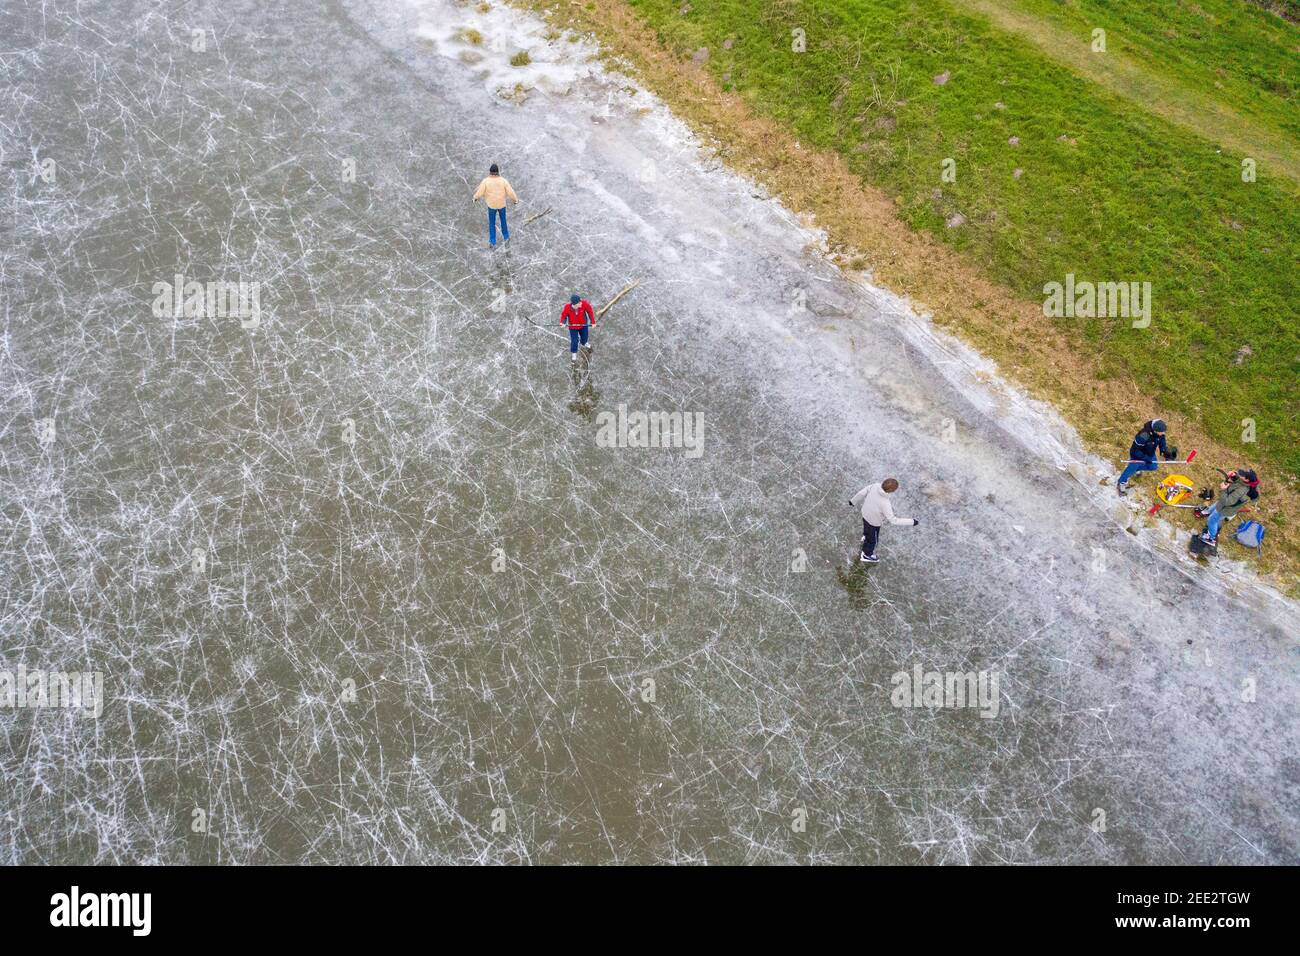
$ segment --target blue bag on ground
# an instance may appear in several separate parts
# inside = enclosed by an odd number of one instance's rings
[[[1238,528],[1235,534],[1236,540],[1244,546],[1257,549],[1261,547],[1265,531],[1264,527],[1258,522],[1254,520],[1248,520]]]

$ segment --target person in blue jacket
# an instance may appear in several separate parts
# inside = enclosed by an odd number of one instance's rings
[[[1168,461],[1178,457],[1178,448],[1167,444],[1166,437],[1167,425],[1162,419],[1148,420],[1135,437],[1130,447],[1129,454],[1130,462],[1120,475],[1116,485],[1119,496],[1126,496],[1128,482],[1138,471],[1156,471],[1159,467],[1156,462],[1157,450]]]

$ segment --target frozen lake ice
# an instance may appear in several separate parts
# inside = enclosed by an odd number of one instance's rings
[[[724,171],[654,99],[596,65],[588,41],[547,40],[541,22],[498,5],[485,13],[445,0],[151,3],[7,5],[0,13],[3,353],[0,357],[0,671],[103,672],[103,714],[0,707],[0,859],[7,863],[372,862],[1295,863],[1297,856],[1296,607],[1261,588],[1180,562],[1154,532],[1125,533],[1107,499],[1058,467],[1087,456],[1051,414],[979,375],[979,359],[933,333],[893,297],[845,279],[817,253],[819,237],[756,187]],[[998,674],[998,711],[895,706],[896,675],[922,672]],[[609,447],[597,430],[617,409],[698,416],[700,448]],[[847,497],[890,474],[903,481],[895,508],[921,526],[884,529],[879,567],[851,565],[861,525]],[[599,305],[637,278],[641,281],[597,326],[590,369],[573,371],[557,313],[573,291]],[[491,253],[472,190],[493,161],[519,191],[510,244]],[[257,283],[256,308],[236,295],[190,315],[172,293],[190,283]]]

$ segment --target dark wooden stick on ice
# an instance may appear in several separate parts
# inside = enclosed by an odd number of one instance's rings
[[[552,207],[547,207],[545,210],[530,217],[523,222],[525,226],[531,223],[552,211]]]
[[[639,278],[625,287],[620,291],[607,303],[596,312],[597,318],[601,317],[616,303],[627,293],[636,287],[640,282]]]

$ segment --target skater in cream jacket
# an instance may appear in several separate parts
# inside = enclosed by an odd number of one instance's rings
[[[500,176],[498,164],[491,164],[488,177],[482,180],[474,194],[473,201],[483,199],[488,207],[488,219],[490,246],[496,247],[496,220],[499,219],[504,242],[509,240],[509,233],[506,218],[506,202],[508,198],[518,205],[519,200],[508,180]]]
[[[850,504],[856,508],[860,507],[863,520],[863,534],[860,561],[874,564],[879,560],[875,554],[880,530],[885,524],[917,526],[918,519],[895,516],[890,496],[900,487],[898,481],[892,477],[882,482],[866,486],[850,499]]]

